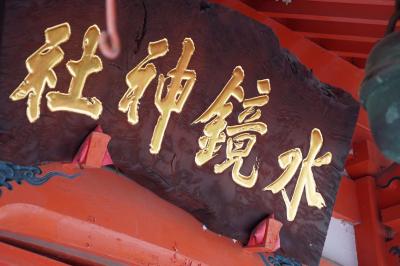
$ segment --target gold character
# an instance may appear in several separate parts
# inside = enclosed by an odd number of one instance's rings
[[[101,101],[95,97],[87,98],[82,96],[83,89],[87,78],[90,74],[99,72],[103,69],[101,58],[94,54],[96,52],[100,35],[100,31],[97,25],[93,25],[88,28],[84,36],[82,45],[83,53],[81,58],[77,61],[68,60],[67,68],[72,76],[69,88],[68,93],[62,93],[58,91],[47,93],[46,97],[48,100],[47,104],[51,111],[68,111],[86,115],[96,120],[100,117],[103,108]]]
[[[176,67],[168,72],[166,77],[162,74],[159,75],[157,89],[155,95],[155,104],[160,114],[158,120],[154,129],[150,145],[150,152],[153,154],[158,154],[161,148],[161,144],[163,139],[168,122],[172,112],[179,113],[181,112],[186,101],[191,92],[196,81],[196,71],[187,69],[191,58],[195,50],[194,44],[191,38],[185,38],[183,44],[182,53],[177,63]],[[171,79],[166,89],[164,93],[164,85],[167,79]]]
[[[31,123],[35,122],[40,116],[40,106],[41,100],[46,84],[50,88],[55,88],[57,81],[57,76],[53,69],[55,67],[64,59],[64,51],[58,46],[69,40],[71,33],[69,23],[63,23],[50,28],[45,29],[45,44],[28,57],[26,61],[26,66],[28,73],[24,80],[13,92],[10,96],[10,100],[17,101],[28,97],[26,111],[28,119]]]
[[[157,73],[155,65],[152,63],[147,63],[150,61],[163,56],[168,52],[168,40],[164,38],[164,39],[154,42],[150,42],[148,46],[148,56],[143,60],[134,68],[126,75],[126,82],[129,88],[121,99],[118,106],[119,110],[125,113],[128,113],[128,122],[135,126],[139,122],[139,118],[138,111],[140,101],[146,89],[154,78],[155,78]]]
[[[244,98],[244,90],[240,85],[244,78],[244,74],[243,69],[238,65],[234,70],[230,79],[216,98],[203,114],[194,121],[193,124],[202,123],[207,123],[202,131],[204,135],[199,138],[198,142],[201,150],[196,153],[195,161],[198,166],[201,166],[216,156],[221,147],[220,143],[224,143],[226,140],[226,134],[223,132],[227,125],[226,119],[231,113],[233,109],[233,104],[228,100],[233,96],[237,101],[242,102]]]
[[[218,174],[223,172],[228,168],[233,165],[232,172],[232,178],[234,182],[243,187],[250,188],[254,186],[258,177],[258,165],[254,165],[251,174],[247,176],[240,173],[240,170],[243,164],[243,158],[248,157],[252,149],[256,142],[256,135],[248,132],[253,132],[262,135],[267,134],[267,124],[257,121],[261,116],[261,109],[257,108],[268,104],[270,89],[270,84],[268,79],[257,81],[257,88],[260,96],[248,99],[244,99],[244,91],[241,85],[244,78],[244,70],[238,65],[234,70],[230,79],[221,92],[214,101],[202,115],[192,123],[207,123],[204,128],[203,133],[198,142],[201,150],[196,153],[195,162],[199,167],[216,156],[221,147],[220,143],[224,143],[227,138],[226,153],[226,160],[219,164],[214,165],[214,172]],[[233,104],[229,101],[231,97],[242,103],[244,110],[238,115],[238,125],[228,126],[226,119],[233,111]]]
[[[305,189],[307,202],[309,206],[317,207],[319,209],[326,206],[322,195],[316,191],[316,184],[312,170],[312,167],[318,167],[330,164],[332,157],[332,153],[328,152],[318,158],[316,158],[323,144],[323,138],[319,129],[313,129],[311,133],[310,144],[310,148],[307,157],[303,160],[302,151],[298,148],[292,149],[281,154],[278,158],[279,165],[285,171],[274,182],[264,188],[263,191],[270,190],[275,194],[281,191],[287,210],[287,217],[288,221],[293,221],[297,213],[303,192]],[[285,189],[286,186],[292,179],[301,163],[302,164],[297,182],[293,194],[292,198],[290,201]]]

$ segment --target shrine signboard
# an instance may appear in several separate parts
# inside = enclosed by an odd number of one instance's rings
[[[309,265],[317,265],[322,251],[337,191],[358,113],[358,103],[346,92],[322,83],[292,55],[280,46],[277,38],[270,29],[232,10],[202,1],[163,1],[159,0],[133,1],[119,1],[118,22],[122,51],[118,58],[109,61],[97,50],[100,28],[104,28],[104,7],[97,1],[60,1],[49,0],[39,2],[5,1],[4,22],[1,34],[0,67],[0,160],[26,165],[57,161],[71,161],[85,137],[99,124],[110,137],[109,151],[115,165],[122,173],[193,215],[213,231],[246,243],[253,228],[268,215],[274,214],[276,219],[282,222],[280,254],[294,258]]]

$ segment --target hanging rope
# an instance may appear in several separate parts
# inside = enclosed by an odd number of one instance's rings
[[[106,24],[107,30],[102,32],[100,39],[99,46],[100,50],[104,56],[109,59],[113,59],[117,58],[120,52],[120,40],[118,35],[116,17],[117,19],[116,9],[116,5],[115,0],[106,0]]]
[[[395,0],[395,11],[389,21],[386,31],[385,35],[387,35],[393,32],[395,29],[397,21],[400,19],[400,0]]]

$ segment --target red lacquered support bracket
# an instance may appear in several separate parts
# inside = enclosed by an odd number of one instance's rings
[[[254,253],[264,252],[269,253],[274,252],[280,248],[280,239],[279,235],[282,225],[282,223],[274,218],[274,214],[270,217],[265,219],[260,223],[256,227],[253,231],[251,235],[248,243],[244,250]]]
[[[84,167],[91,168],[99,168],[103,166],[114,164],[108,151],[108,144],[111,139],[111,137],[103,132],[100,126],[97,126],[95,130],[91,133],[89,135],[85,140],[81,146],[78,152],[73,159],[73,163],[76,163]]]
[[[365,176],[374,176],[381,172],[382,168],[386,168],[392,164],[392,162],[384,157],[373,142],[368,140],[364,140],[357,142],[353,143],[353,154],[350,154],[346,162],[346,170],[349,175],[354,179],[361,178]]]

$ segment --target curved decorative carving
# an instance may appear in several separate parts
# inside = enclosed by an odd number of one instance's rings
[[[18,165],[8,162],[0,161],[0,188],[5,187],[9,190],[13,189],[11,182],[15,182],[20,185],[24,181],[25,181],[32,185],[37,186],[41,185],[45,183],[53,177],[55,176],[59,176],[72,179],[80,175],[79,174],[71,175],[66,174],[61,172],[50,172],[43,176],[37,176],[42,174],[42,170],[37,166],[24,166]],[[1,189],[0,194],[1,196]]]
[[[301,264],[294,260],[290,258],[285,257],[280,255],[275,255],[273,256],[269,256],[268,259],[269,263],[274,266],[301,266]]]
[[[398,257],[400,262],[400,246],[394,246],[390,248],[389,253],[393,255]]]

